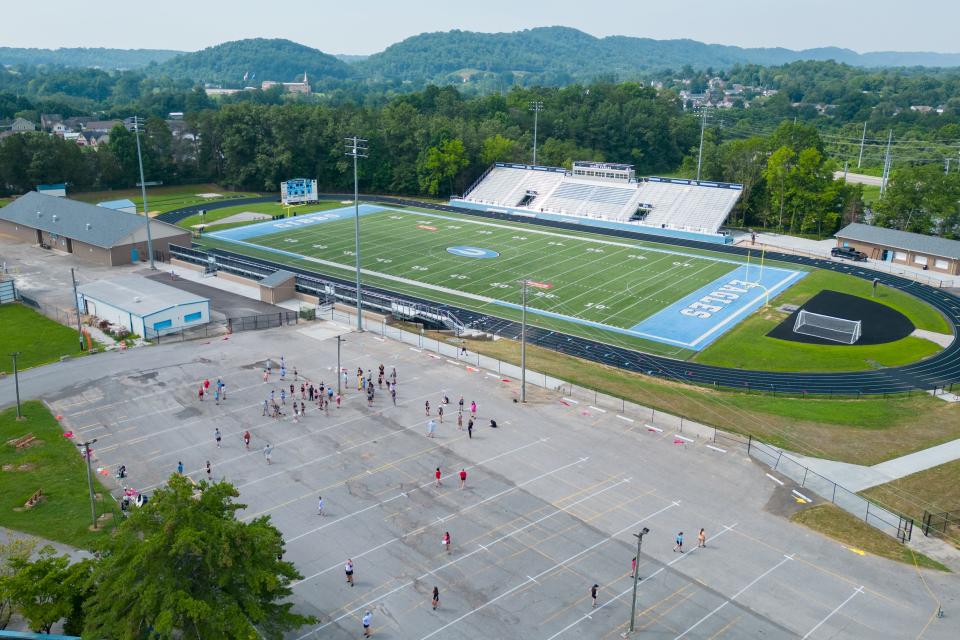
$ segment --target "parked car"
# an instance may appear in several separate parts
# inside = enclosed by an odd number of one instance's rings
[[[831,256],[841,258],[848,259],[854,261],[867,261],[867,256],[865,253],[855,249],[856,248],[845,246],[835,247],[831,250]]]

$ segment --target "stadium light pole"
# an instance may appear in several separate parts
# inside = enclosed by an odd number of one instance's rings
[[[77,314],[77,324],[80,347],[80,351],[84,351],[84,342],[80,316],[81,314],[77,289],[77,284],[75,276],[74,268],[71,268],[71,276],[74,298],[74,304]]]
[[[90,501],[92,520],[92,528],[97,530],[97,519],[95,505],[95,500],[92,479],[90,446],[99,440],[95,438],[93,440],[81,443],[77,443],[76,447],[80,448],[82,453],[86,459],[88,486]]]
[[[708,107],[705,105],[701,105],[700,109],[701,115],[701,128],[700,141],[698,153],[697,178],[698,183],[701,178],[702,156],[706,118],[707,120]]]
[[[13,362],[13,372],[15,384],[16,412],[17,413],[16,420],[21,421],[23,420],[19,393],[19,382],[18,375],[17,358],[22,352],[14,352],[9,354],[12,358]]]
[[[529,104],[529,110],[534,112],[534,118],[535,116],[534,125],[533,148],[533,164],[537,165],[537,142],[538,120],[538,113],[543,110],[543,101],[531,101]]]
[[[142,158],[139,131],[140,127],[139,118],[134,115],[134,128],[136,141],[141,188],[143,204],[143,212],[146,220],[147,249],[149,256],[149,269],[155,270],[150,220],[147,201],[146,188]]]
[[[630,619],[630,624],[628,633],[633,633],[635,629],[635,618],[637,599],[637,595],[639,579],[639,567],[642,542],[643,536],[649,533],[649,528],[643,527],[639,534],[634,534],[638,541],[637,543],[636,566],[633,577],[633,592]]]
[[[354,195],[355,211],[355,248],[356,270],[356,291],[357,331],[363,331],[362,320],[361,270],[360,235],[359,203],[358,194],[358,158],[368,158],[367,140],[354,136],[346,138],[346,155],[353,158]]]

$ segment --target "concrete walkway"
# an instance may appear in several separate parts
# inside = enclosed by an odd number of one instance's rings
[[[817,473],[824,476],[851,491],[858,492],[922,471],[956,460],[960,459],[960,438],[949,442],[871,466],[864,466],[792,454],[797,460]]]

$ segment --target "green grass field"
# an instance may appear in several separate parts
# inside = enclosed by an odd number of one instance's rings
[[[91,515],[85,464],[72,439],[65,438],[59,424],[40,401],[23,402],[22,408],[25,421],[15,421],[15,407],[0,412],[0,525],[82,548],[88,548],[107,534],[113,523],[107,520],[98,531],[90,531]],[[119,511],[98,480],[95,479],[95,490],[105,498],[97,503],[98,515],[106,511],[116,517]],[[7,442],[31,434],[40,442],[34,446],[18,449]],[[24,509],[24,504],[37,489],[42,489],[45,499],[31,509]]]
[[[152,215],[166,212],[184,207],[230,199],[254,197],[260,194],[249,192],[233,192],[212,184],[196,184],[190,185],[147,187],[147,198],[149,209]],[[93,192],[70,193],[69,198],[91,203],[122,199],[129,199],[136,203],[139,209],[142,205],[142,197],[140,188]],[[210,198],[199,197],[200,193],[217,193],[222,197]]]
[[[524,278],[545,285],[528,287],[528,307],[553,315],[528,314],[531,324],[655,353],[687,357],[692,351],[610,330],[626,330],[680,298],[720,278],[742,264],[723,255],[702,251],[681,251],[638,241],[489,221],[470,216],[451,214],[438,215],[393,209],[362,216],[362,262],[366,283],[517,320],[522,296],[518,282]],[[342,277],[350,277],[354,267],[353,219],[346,219],[296,226],[296,220],[284,231],[251,238],[239,250]],[[464,245],[487,247],[500,253],[496,259],[466,258],[448,253],[447,248]],[[237,246],[207,236],[201,241],[238,250]],[[260,251],[259,247],[288,251],[303,257]]]
[[[278,202],[260,203],[234,206],[211,210],[202,217],[198,214],[188,217],[176,224],[184,228],[189,228],[202,223],[208,225],[240,213],[248,212],[261,213],[272,216],[279,215],[287,216],[296,213],[321,211],[344,207],[340,201],[330,201],[296,206],[288,208]],[[214,225],[208,229],[212,232],[223,229],[250,224],[250,222],[238,222],[221,225]]]
[[[49,319],[36,311],[24,305],[16,303],[0,305],[0,356],[0,371],[12,372],[12,360],[6,354],[20,352],[18,359],[18,369],[24,369],[59,360],[62,355],[74,356],[82,354],[79,348],[79,338],[76,330],[69,328]]]

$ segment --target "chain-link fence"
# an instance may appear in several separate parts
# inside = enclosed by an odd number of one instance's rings
[[[75,309],[64,309],[56,306],[43,303],[23,294],[22,292],[18,292],[20,301],[26,305],[36,310],[47,317],[63,325],[73,328],[77,328],[77,313]]]
[[[146,339],[160,343],[176,342],[218,336],[242,331],[259,330],[297,324],[299,315],[297,311],[280,311],[280,312],[232,318],[221,321],[213,321],[200,325],[156,331],[150,328],[146,329]]]

